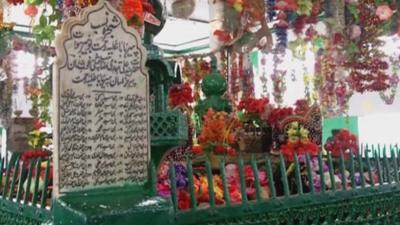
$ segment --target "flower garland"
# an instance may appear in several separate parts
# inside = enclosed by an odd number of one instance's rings
[[[192,85],[194,90],[193,91],[194,101],[196,101],[200,99],[201,86],[200,83],[203,78],[207,75],[211,73],[211,67],[210,63],[203,58],[194,58],[191,63],[188,58],[183,61],[182,74],[185,81]]]
[[[357,6],[356,11],[360,15],[352,15],[357,19],[364,32],[361,33],[360,38],[357,44],[357,54],[353,54],[350,59],[348,65],[351,71],[348,82],[352,89],[358,92],[362,93],[366,91],[383,91],[389,88],[390,86],[389,82],[390,78],[385,72],[388,68],[388,63],[383,60],[384,53],[379,50],[379,47],[384,43],[377,38],[383,33],[378,27],[386,20],[392,16],[391,9],[384,5],[376,6],[375,2],[370,0],[362,0]]]
[[[275,103],[279,105],[283,104],[283,96],[286,89],[285,79],[287,71],[283,69],[278,69],[278,65],[282,63],[283,62],[282,58],[284,57],[284,54],[279,54],[277,50],[273,56],[273,75],[272,73],[271,78],[273,85],[273,92],[272,94],[274,98]]]
[[[243,94],[243,96],[254,96],[254,83],[253,79],[254,75],[253,72],[253,67],[250,61],[250,57],[247,52],[246,54],[241,54],[239,60],[239,71],[241,83],[241,90]],[[238,92],[235,97],[237,97],[239,96],[237,96]]]
[[[262,94],[260,94],[264,97],[269,97],[268,88],[268,81],[266,69],[266,54],[262,53],[261,60],[261,74],[260,79],[262,86]]]
[[[274,9],[275,9],[275,0],[265,0],[266,2],[265,4],[267,8],[267,12],[269,21],[273,21],[274,17],[275,17],[276,13]]]
[[[400,61],[400,55],[397,59],[394,57],[390,57],[391,67],[392,65],[393,74],[390,78],[390,87],[391,85],[389,96],[385,95],[385,92],[381,91],[379,94],[382,100],[388,105],[389,105],[393,104],[398,88],[400,81],[400,79],[398,73],[400,69],[400,65],[399,67]]]
[[[237,100],[240,89],[240,79],[239,81],[240,75],[240,63],[241,57],[237,54],[233,52],[231,53],[230,62],[231,65],[230,70],[230,74],[229,79],[228,96],[229,94],[232,98],[231,100],[235,102]]]

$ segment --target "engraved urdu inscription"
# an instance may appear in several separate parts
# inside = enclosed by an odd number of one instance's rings
[[[149,141],[148,132],[148,113],[147,76],[143,71],[145,52],[140,45],[140,38],[127,31],[119,15],[109,8],[108,3],[100,3],[83,15],[81,20],[76,23],[70,22],[63,31],[68,33],[61,42],[63,46],[58,46],[58,52],[64,52],[64,58],[60,63],[59,76],[58,117],[59,144],[58,159],[58,178],[60,192],[76,189],[125,182],[144,182],[147,177],[147,169]]]

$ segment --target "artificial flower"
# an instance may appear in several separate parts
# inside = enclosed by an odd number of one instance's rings
[[[319,151],[319,147],[315,144],[310,141],[301,142],[303,141],[299,141],[295,142],[288,142],[285,144],[281,146],[281,151],[286,160],[293,162],[294,160],[294,155],[296,154],[299,156],[308,154],[312,156],[317,156]]]
[[[168,95],[169,99],[169,105],[174,108],[177,107],[188,107],[188,105],[194,101],[192,93],[192,89],[190,85],[191,84],[186,83],[184,84],[175,84],[170,87]]]
[[[38,130],[42,128],[43,127],[45,127],[45,123],[41,120],[39,118],[35,118],[33,122],[33,126],[35,130]]]
[[[13,5],[15,5],[16,6],[24,3],[24,0],[7,0],[7,3]]]
[[[346,129],[341,129],[332,136],[334,137],[328,138],[328,140],[324,146],[326,150],[332,153],[332,156],[336,157],[340,157],[341,153],[342,151],[345,159],[349,158],[351,152],[354,155],[358,154],[358,146],[357,137],[349,131]]]
[[[393,15],[393,11],[388,5],[384,4],[385,5],[381,5],[377,7],[375,15],[376,14],[379,18],[380,20],[385,21],[389,19]]]
[[[268,124],[273,127],[278,127],[278,126],[280,123],[282,121],[293,114],[293,108],[289,107],[284,107],[286,108],[276,108],[272,110],[268,118]]]
[[[203,147],[201,146],[202,145],[196,144],[192,146],[192,152],[195,154],[202,154],[204,151]]]
[[[269,102],[269,100],[270,99],[266,98],[257,99],[253,97],[248,97],[241,100],[238,105],[238,110],[244,110],[248,113],[260,114],[264,113]]]
[[[310,109],[310,107],[308,101],[304,99],[300,99],[296,101],[295,106],[294,113],[297,115],[306,115],[306,114]]]
[[[24,11],[25,15],[26,15],[33,18],[34,17],[38,14],[38,10],[37,6],[33,5],[28,5]]]
[[[262,98],[258,99],[253,97],[246,97],[248,98],[243,98],[239,103],[237,107],[237,108],[240,112],[239,117],[242,122],[246,123],[250,123],[250,122],[256,125],[257,126],[266,126],[266,121],[269,115],[270,109],[272,108],[269,104],[269,99],[267,98]]]
[[[183,189],[179,189],[178,194],[178,208],[182,210],[189,209],[190,207],[190,197],[189,193],[185,190]]]
[[[144,21],[143,8],[141,1],[142,0],[123,0],[123,2],[121,4],[121,12],[128,22],[128,24],[133,24],[131,25],[139,26],[143,25]]]
[[[229,145],[233,144],[235,140],[235,132],[234,134],[235,129],[239,127],[240,125],[239,121],[235,118],[230,116],[225,112],[216,112],[210,108],[207,113],[204,117],[204,122],[199,138],[199,143],[204,146],[211,146],[213,150],[216,154],[226,154],[228,149]],[[230,153],[233,153],[233,150],[231,148]]]
[[[298,15],[303,15],[310,16],[313,8],[313,4],[311,0],[298,0],[297,3],[298,7],[296,12],[297,12]]]
[[[226,43],[230,42],[233,38],[231,34],[230,33],[223,30],[215,30],[213,34],[213,35],[217,37],[220,42]]]
[[[150,0],[142,0],[142,3],[143,11],[146,12],[153,14],[155,14],[156,13],[154,8],[152,4],[148,1]]]
[[[360,37],[360,36],[362,32],[360,26],[356,25],[352,25],[350,28],[350,39],[355,39],[359,37]]]
[[[29,167],[30,163],[29,163],[31,159],[44,158],[49,157],[51,154],[52,153],[46,150],[40,149],[30,149],[32,150],[28,150],[22,153],[21,159],[25,167]]]

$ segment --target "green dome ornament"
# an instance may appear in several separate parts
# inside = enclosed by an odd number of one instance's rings
[[[212,73],[204,77],[202,84],[202,91],[206,97],[204,100],[200,100],[198,104],[195,108],[195,111],[201,119],[205,115],[209,108],[212,108],[213,110],[218,112],[223,111],[229,113],[232,111],[232,107],[228,99],[223,96],[227,89],[227,83],[224,77],[217,71],[216,65],[216,61],[214,58],[212,61]]]

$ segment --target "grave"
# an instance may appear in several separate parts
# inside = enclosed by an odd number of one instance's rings
[[[55,181],[54,188],[55,202],[53,206],[55,224],[125,224],[129,221],[139,221],[138,224],[147,224],[152,217],[147,216],[146,210],[153,212],[159,210],[163,220],[163,213],[167,216],[167,207],[161,207],[169,204],[166,200],[151,196],[146,185],[148,178],[148,166],[150,157],[149,92],[149,80],[145,65],[147,54],[141,43],[140,35],[132,28],[127,26],[125,19],[106,2],[100,0],[97,5],[85,9],[79,17],[70,19],[65,22],[56,41],[57,58],[53,82],[55,109],[54,133],[55,143]]]

